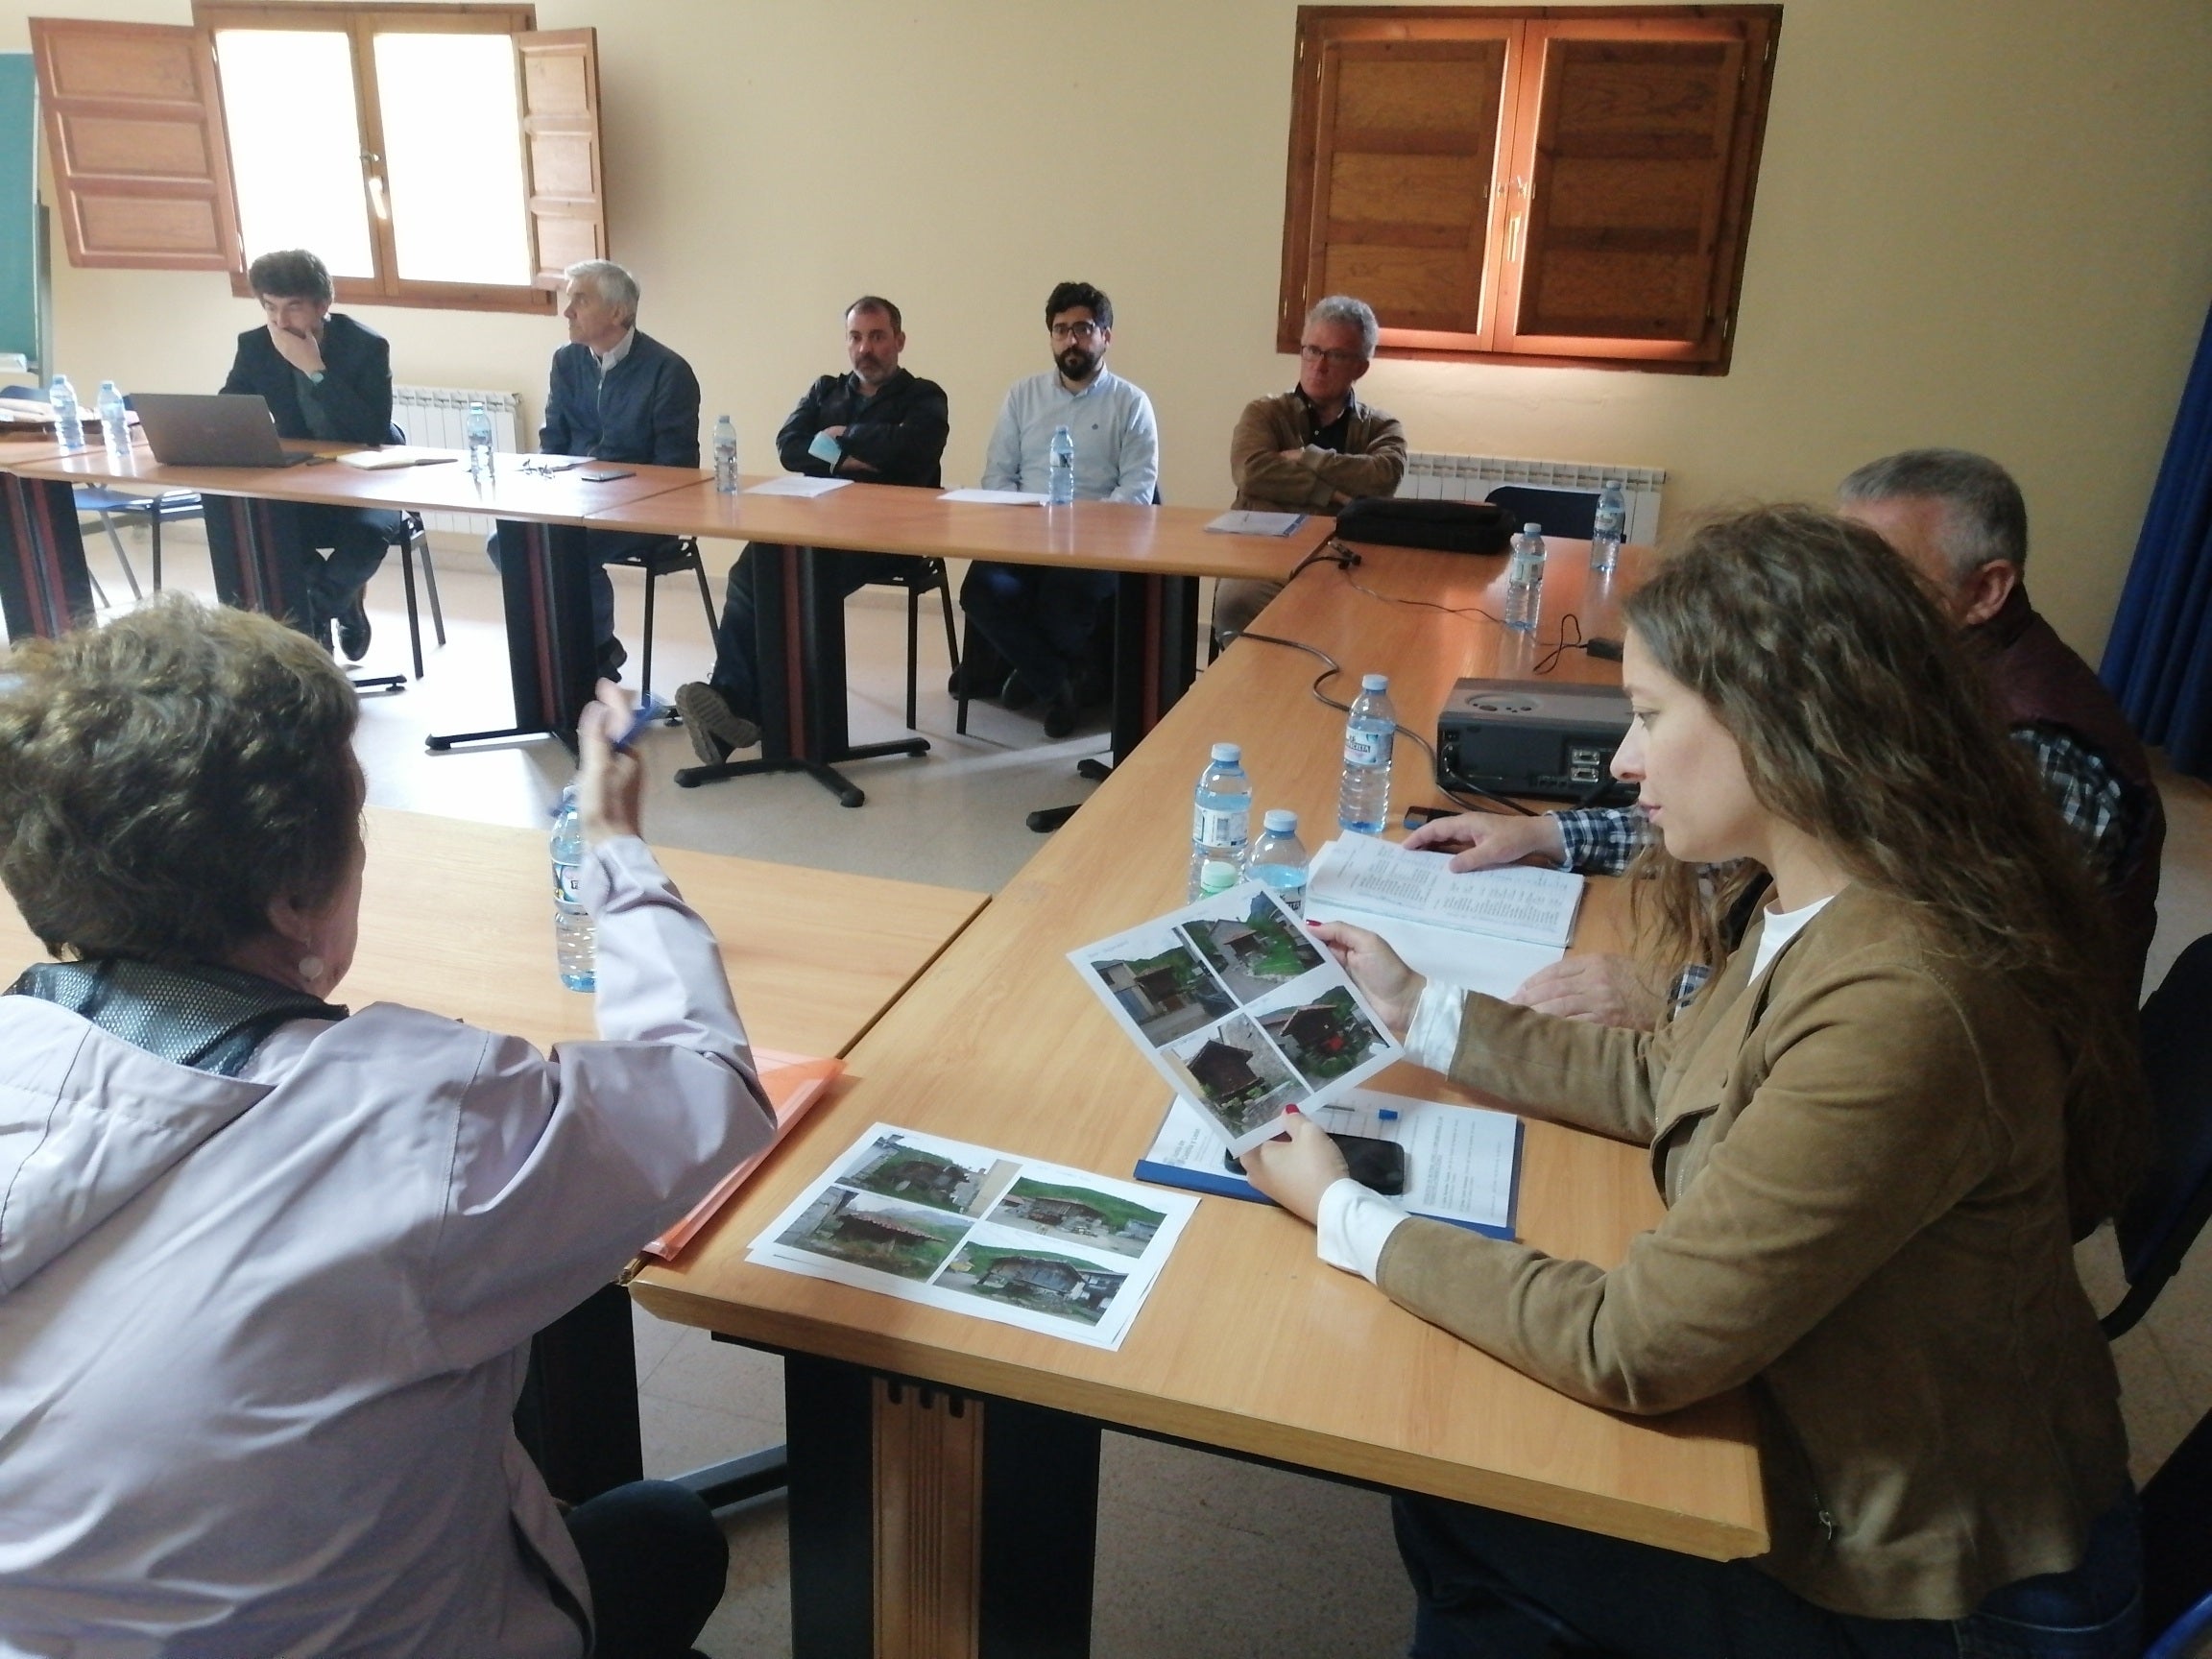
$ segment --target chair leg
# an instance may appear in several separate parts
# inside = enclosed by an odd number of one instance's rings
[[[135,602],[144,596],[120,539],[109,510],[100,510],[99,517]]]
[[[654,624],[658,578],[648,564],[645,567],[647,583],[643,615],[643,641],[640,694],[649,694],[651,689],[654,641]]]
[[[162,529],[163,516],[157,498],[150,510],[151,556],[151,579],[153,591],[159,593],[162,589]]]
[[[938,590],[940,596],[950,668],[956,672],[960,665],[961,655],[958,644],[952,600],[948,581],[941,580]]]
[[[917,589],[908,587],[908,595],[905,723],[909,730],[917,730],[917,686],[919,613],[921,594]]]
[[[87,569],[86,574],[93,595],[96,607],[100,609],[111,609],[111,603],[97,576]]]
[[[709,581],[705,572],[703,559],[694,546],[691,566],[698,584],[709,633],[710,639],[716,634],[719,620]]]
[[[446,642],[446,637],[431,552],[426,527],[416,541],[421,556],[422,576],[431,610],[435,637],[438,644],[443,647]]]
[[[424,669],[415,575],[412,537],[403,537],[398,544],[411,645],[414,677],[418,682],[423,677]]]

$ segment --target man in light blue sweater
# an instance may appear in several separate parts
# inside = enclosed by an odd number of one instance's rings
[[[1062,282],[1053,289],[1045,308],[1056,371],[1022,380],[1010,390],[988,445],[983,488],[1045,493],[1054,429],[1067,426],[1074,443],[1074,493],[1077,499],[1151,503],[1158,482],[1158,433],[1150,401],[1142,391],[1104,368],[1114,325],[1111,301],[1088,283]],[[1012,669],[1000,687],[970,683],[971,695],[998,690],[1009,709],[1043,704],[1046,734],[1056,738],[1073,732],[1086,689],[1080,683],[1084,649],[1116,585],[1113,572],[978,562],[970,568],[959,597],[971,622]]]

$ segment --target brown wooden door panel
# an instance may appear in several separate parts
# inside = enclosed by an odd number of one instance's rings
[[[33,18],[31,32],[64,245],[73,266],[228,270],[236,258],[238,240],[212,53],[204,36],[193,28]]]
[[[585,29],[517,35],[522,91],[521,101],[535,281],[541,287],[560,287],[566,267],[584,260],[608,257],[603,155],[594,30]]]
[[[1465,28],[1411,30],[1380,15],[1347,18],[1308,37],[1298,94],[1302,105],[1293,127],[1278,349],[1295,351],[1305,311],[1327,293],[1352,293],[1373,304],[1384,328],[1468,331],[1480,327],[1483,279],[1508,31],[1485,20]]]
[[[1750,45],[1734,20],[1682,19],[1623,21],[1560,21],[1529,24],[1527,69],[1539,79],[1524,96],[1514,172],[1527,181],[1526,226],[1505,270],[1497,349],[1518,352],[1712,360],[1726,351],[1722,324],[1736,261],[1729,238],[1732,192],[1740,193],[1744,133],[1741,116]]]

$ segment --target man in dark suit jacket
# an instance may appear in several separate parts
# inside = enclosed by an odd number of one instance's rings
[[[378,445],[388,441],[394,400],[386,339],[347,316],[332,314],[333,285],[324,262],[310,251],[293,250],[262,254],[250,266],[249,281],[265,313],[266,325],[242,333],[223,394],[256,394],[267,401],[282,437]],[[312,632],[325,642],[333,621],[346,658],[357,662],[369,650],[370,627],[362,601],[364,589],[403,528],[397,513],[323,506],[296,508],[306,557],[329,547],[328,561],[313,563],[309,586],[314,610]]]
[[[571,342],[555,352],[540,445],[541,453],[587,457],[612,463],[696,468],[700,463],[699,418],[701,396],[696,376],[682,357],[636,328],[639,290],[629,271],[609,261],[592,260],[567,268],[563,308]],[[592,563],[592,604],[601,675],[613,679],[628,654],[614,636],[613,588],[602,566],[608,562],[668,546],[670,539],[643,533],[593,531],[587,535],[587,552]],[[491,549],[497,564],[496,538]]]
[[[779,460],[789,473],[936,489],[941,483],[940,462],[949,433],[948,400],[941,387],[900,367],[905,341],[900,308],[872,294],[854,301],[844,314],[850,373],[818,377],[777,435]],[[753,548],[747,546],[729,573],[711,680],[682,685],[675,696],[696,753],[709,765],[759,741]],[[910,571],[914,562],[900,554],[823,550],[815,557],[841,595]]]

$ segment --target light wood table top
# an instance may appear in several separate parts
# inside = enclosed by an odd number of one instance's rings
[[[594,1036],[592,998],[563,989],[555,972],[546,837],[539,831],[370,807],[365,815],[368,849],[361,933],[353,969],[336,995],[355,1008],[384,999],[425,1008],[493,1030],[520,1036],[540,1046]],[[817,1055],[842,1055],[988,902],[983,894],[668,849],[655,849],[664,869],[713,928],[750,1037],[765,1046]],[[0,974],[46,957],[11,903],[0,903]]]
[[[129,468],[117,468],[99,447],[18,463],[11,450],[0,448],[0,468],[23,476],[153,493],[182,491],[317,504],[464,513],[543,522],[581,523],[612,506],[697,485],[709,475],[694,469],[597,462],[548,475],[523,469],[523,463],[539,457],[502,454],[490,480],[472,478],[461,451],[449,462],[373,471],[327,461],[285,468],[176,467],[157,463],[142,443],[134,448]],[[319,442],[287,442],[286,449],[323,454],[360,446]],[[619,470],[631,475],[602,483],[586,482],[584,470]]]
[[[592,527],[925,556],[984,559],[1018,564],[1060,564],[1174,576],[1246,576],[1278,581],[1334,530],[1333,518],[1311,517],[1288,538],[1214,535],[1203,527],[1219,514],[1212,509],[1084,501],[1052,510],[1034,505],[946,501],[937,489],[854,483],[816,497],[717,493],[709,481],[692,488],[621,502],[592,516]],[[746,489],[766,479],[747,476]]]
[[[1240,640],[1205,673],[1194,689],[854,1050],[854,1086],[815,1115],[682,1263],[643,1274],[632,1288],[654,1312],[744,1338],[1408,1489],[1423,1490],[1721,1559],[1761,1552],[1767,1536],[1751,1411],[1736,1395],[1657,1420],[1617,1416],[1574,1403],[1396,1308],[1370,1286],[1317,1262],[1310,1229],[1270,1208],[1207,1197],[1119,1354],[1110,1354],[744,1262],[744,1245],[870,1123],[878,1120],[1123,1176],[1156,1133],[1167,1092],[1064,959],[1066,951],[1180,905],[1186,878],[1190,792],[1214,739],[1240,741],[1259,806],[1295,806],[1316,846],[1334,823],[1343,716],[1307,695],[1319,664],[1301,652]],[[1378,549],[1351,578],[1328,566],[1308,571],[1260,618],[1259,629],[1320,645],[1349,671],[1388,670],[1402,721],[1423,730],[1459,675],[1523,675],[1530,648],[1493,624],[1368,597],[1351,585],[1452,606],[1501,604],[1503,561]],[[1548,1251],[1611,1263],[1662,1212],[1641,1149],[1531,1120],[1526,1137],[1519,1219],[1524,1239]],[[1541,639],[1571,608],[1589,632],[1619,633],[1609,593],[1585,589],[1582,545],[1553,551]],[[1601,881],[1589,897],[1578,947],[1619,944],[1620,889]],[[1423,757],[1401,747],[1395,808],[1431,800]],[[1380,1080],[1404,1092],[1449,1090],[1435,1075],[1406,1066]],[[1616,670],[1575,652],[1558,668],[1563,677],[1609,678]],[[1618,582],[1632,582],[1642,555],[1631,549]]]

